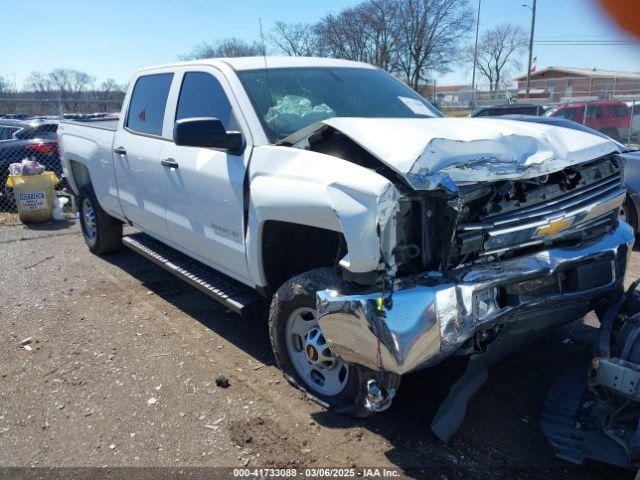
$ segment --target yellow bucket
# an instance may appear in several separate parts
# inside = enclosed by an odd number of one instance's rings
[[[54,172],[47,171],[39,175],[10,175],[5,184],[13,189],[20,220],[25,223],[32,222],[44,222],[50,220],[52,211],[54,207],[55,192],[53,187],[59,182],[57,177]]]

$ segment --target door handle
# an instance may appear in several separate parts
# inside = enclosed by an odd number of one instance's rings
[[[171,158],[169,158],[161,160],[161,164],[166,167],[172,168],[176,169],[179,168],[179,164],[178,163],[175,159]]]
[[[124,147],[120,146],[119,147],[115,147],[113,150],[113,152],[120,155],[124,155],[126,154],[126,150]]]

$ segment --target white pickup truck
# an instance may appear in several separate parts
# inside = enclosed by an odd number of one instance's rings
[[[395,78],[370,65],[333,59],[257,57],[202,60],[139,70],[132,79],[117,126],[62,122],[58,131],[63,169],[78,200],[83,235],[92,252],[103,255],[124,243],[240,313],[262,300],[270,303],[269,330],[276,362],[289,381],[329,408],[359,416],[387,408],[403,373],[431,366],[452,355],[468,356],[468,365],[431,425],[441,438],[449,439],[461,421],[467,400],[486,378],[486,366],[551,328],[581,317],[620,290],[635,235],[617,215],[625,196],[622,158],[614,141],[535,118],[517,120],[445,118],[426,101]],[[132,225],[140,232],[122,237],[122,224]]]

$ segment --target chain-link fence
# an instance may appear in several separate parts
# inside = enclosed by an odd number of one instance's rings
[[[567,119],[590,127],[634,148],[640,144],[640,81],[607,78],[603,79],[593,78],[585,80],[567,77],[531,81],[528,98],[523,83],[514,88],[489,91],[473,90],[463,87],[448,89],[442,87],[426,88],[420,93],[437,105],[446,116],[495,116],[511,114],[543,115]],[[30,160],[38,161],[48,170],[61,175],[61,169],[56,132],[59,119],[88,120],[109,117],[117,118],[124,93],[117,92],[108,98],[97,94],[75,98],[51,95],[36,98],[19,93],[0,96],[0,212],[11,212],[16,210],[16,203],[12,189],[6,185],[10,164]]]
[[[121,103],[121,99],[112,100],[45,98],[27,98],[16,95],[12,97],[0,97],[0,212],[15,212],[17,208],[17,200],[13,189],[7,183],[11,164],[20,163],[26,160],[38,162],[47,171],[53,172],[62,179],[62,167],[60,161],[57,136],[57,130],[60,119],[88,120],[98,118],[117,118]]]
[[[587,126],[603,133],[625,144],[635,147],[640,143],[640,75],[631,74],[627,77],[619,76],[557,77],[531,80],[527,96],[526,81],[520,80],[516,87],[492,90],[471,89],[461,85],[453,88],[441,87],[424,88],[423,95],[436,104],[446,116],[467,116],[482,117],[515,114],[540,115],[567,119]]]

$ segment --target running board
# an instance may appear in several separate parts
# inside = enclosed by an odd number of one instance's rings
[[[201,291],[233,311],[241,314],[247,311],[248,307],[254,305],[262,299],[256,291],[245,285],[213,269],[142,233],[138,233],[124,236],[122,241],[125,246],[140,254]]]

